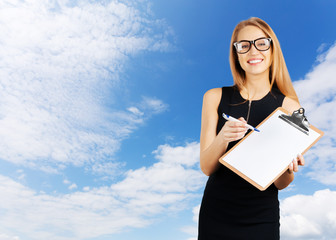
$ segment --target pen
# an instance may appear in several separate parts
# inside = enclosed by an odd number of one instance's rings
[[[241,121],[235,118],[224,113],[222,115],[224,118],[225,119],[229,121],[241,122]],[[250,129],[255,131],[259,132],[261,131],[248,124],[246,124],[246,127]]]

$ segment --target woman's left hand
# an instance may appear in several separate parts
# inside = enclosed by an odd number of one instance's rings
[[[305,162],[303,157],[302,154],[298,154],[296,158],[289,164],[289,168],[288,169],[289,173],[296,172],[298,171],[298,166],[301,165],[299,166],[304,166]]]

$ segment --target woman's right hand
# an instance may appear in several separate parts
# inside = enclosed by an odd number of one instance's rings
[[[219,135],[221,135],[222,139],[227,142],[229,143],[230,142],[236,141],[244,137],[248,129],[246,126],[246,122],[247,123],[243,117],[241,117],[240,119],[239,117],[240,122],[230,121],[226,121],[226,122],[220,132]]]

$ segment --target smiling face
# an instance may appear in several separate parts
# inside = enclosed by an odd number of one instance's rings
[[[253,44],[250,49],[247,53],[242,54],[238,54],[238,59],[241,67],[245,72],[247,78],[254,76],[267,77],[268,79],[270,67],[272,62],[272,53],[271,48],[265,51],[261,51],[257,50]],[[244,40],[249,40],[249,41],[265,37],[268,38],[263,31],[257,27],[253,26],[247,26],[239,31],[237,38],[237,42]]]

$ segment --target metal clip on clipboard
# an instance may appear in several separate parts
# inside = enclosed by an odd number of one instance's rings
[[[282,114],[278,117],[288,123],[299,130],[308,135],[309,135],[309,127],[310,125],[307,119],[304,114],[305,111],[304,108],[301,108],[293,112],[291,116],[289,116],[285,114]]]

